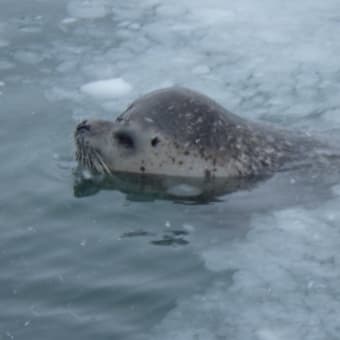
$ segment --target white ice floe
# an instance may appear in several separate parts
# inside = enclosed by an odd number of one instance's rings
[[[108,99],[106,100],[113,99],[119,97],[124,96],[131,92],[132,86],[122,78],[112,78],[114,79],[109,79],[92,82],[86,84],[81,86],[80,90],[84,93],[98,99]]]

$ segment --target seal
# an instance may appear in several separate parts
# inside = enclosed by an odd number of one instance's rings
[[[309,152],[311,145],[303,138],[290,136],[285,132],[245,120],[229,112],[209,97],[190,89],[179,87],[171,87],[149,93],[134,101],[115,121],[93,120],[85,120],[78,125],[75,132],[76,158],[81,166],[95,173],[110,175],[118,173],[171,176],[204,179],[229,179],[263,175],[276,171],[289,160],[297,160]]]

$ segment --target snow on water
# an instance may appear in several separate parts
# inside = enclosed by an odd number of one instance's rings
[[[132,89],[131,85],[124,80],[125,79],[118,78],[114,79],[109,79],[97,81],[85,84],[86,85],[81,86],[81,91],[96,98],[101,99],[110,99],[123,96],[128,94]]]
[[[226,339],[289,340],[311,339],[316,340],[337,339],[339,333],[340,307],[340,273],[339,269],[340,257],[338,250],[340,245],[340,214],[337,207],[340,203],[339,188],[335,188],[335,199],[325,203],[315,210],[295,208],[272,212],[271,214],[254,216],[251,223],[251,228],[245,239],[221,244],[205,251],[202,255],[207,267],[214,272],[219,272],[227,278],[232,273],[232,281],[221,279],[215,281],[204,294],[196,295],[178,303],[178,307],[171,311],[161,324],[155,328],[152,339],[192,340],[201,339]]]

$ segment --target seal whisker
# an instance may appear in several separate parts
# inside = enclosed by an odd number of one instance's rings
[[[106,173],[108,175],[112,174],[111,170],[109,168],[105,162],[104,161],[101,155],[99,154],[101,153],[95,152],[96,158],[96,159],[103,170],[105,174]]]

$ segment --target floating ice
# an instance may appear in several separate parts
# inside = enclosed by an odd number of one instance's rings
[[[71,24],[72,24],[78,21],[78,19],[77,18],[69,17],[68,18],[64,18],[61,22],[61,23],[66,25]]]
[[[180,302],[154,330],[152,335],[148,339],[192,340],[197,339],[233,339],[280,340],[289,339],[293,340],[308,339],[320,340],[337,338],[340,316],[340,287],[338,283],[340,279],[339,262],[340,231],[338,227],[340,222],[340,213],[331,222],[327,219],[328,211],[333,211],[340,205],[340,199],[336,198],[323,204],[320,208],[312,210],[297,208],[277,211],[270,214],[254,216],[249,233],[245,239],[235,240],[228,244],[221,241],[221,245],[212,247],[202,253],[208,269],[219,273],[220,277],[205,293],[201,293]]]
[[[84,85],[80,88],[83,93],[90,95],[98,99],[111,99],[127,95],[132,89],[131,85],[121,78],[114,78],[112,79],[102,80],[89,83]]]
[[[78,0],[70,2],[67,6],[67,8],[69,15],[76,18],[87,19],[93,19],[105,17],[110,11],[107,5],[106,1],[94,0]]]

